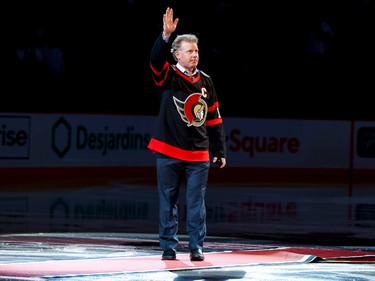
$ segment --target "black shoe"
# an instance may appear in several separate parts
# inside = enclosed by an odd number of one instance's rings
[[[176,258],[176,251],[173,249],[168,249],[164,251],[162,255],[162,260],[175,260]]]
[[[204,256],[202,250],[200,249],[195,249],[190,251],[190,260],[193,261],[202,261],[204,260]]]

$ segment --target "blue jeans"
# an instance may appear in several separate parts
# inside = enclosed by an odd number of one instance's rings
[[[163,251],[170,248],[174,249],[177,247],[179,240],[177,236],[178,228],[178,205],[180,184],[182,180],[186,181],[186,206],[187,210],[186,225],[186,230],[189,237],[189,249],[191,250],[199,248],[202,249],[204,240],[206,236],[206,213],[205,198],[210,162],[188,162],[172,158],[157,153],[156,160],[157,177],[159,200],[159,237],[160,245]]]

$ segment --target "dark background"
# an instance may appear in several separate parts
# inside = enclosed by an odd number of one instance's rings
[[[199,36],[200,60],[199,68],[211,76],[216,86],[223,116],[240,117],[339,119],[375,119],[375,112],[372,97],[374,90],[374,7],[372,0],[313,0],[247,1],[231,0],[177,1],[158,0],[96,1],[81,3],[55,0],[46,2],[28,1],[2,4],[2,101],[0,107],[1,112],[81,112],[132,114],[157,114],[157,99],[152,87],[149,66],[149,53],[155,38],[162,30],[162,16],[167,6],[174,8],[175,16],[180,18],[179,28],[181,32],[194,33]],[[22,69],[16,59],[17,50],[31,46],[35,43],[35,30],[43,29],[50,47],[58,48],[63,56],[64,74],[56,77],[32,68]],[[316,54],[308,46],[308,38],[312,34],[326,43],[328,47],[324,53]],[[324,32],[319,25],[321,19],[330,26],[332,33]]]

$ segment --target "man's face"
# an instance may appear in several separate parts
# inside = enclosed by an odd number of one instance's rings
[[[181,47],[175,54],[178,61],[184,68],[190,71],[192,71],[197,67],[199,60],[199,51],[198,47],[196,43],[187,42],[183,41],[181,45]]]

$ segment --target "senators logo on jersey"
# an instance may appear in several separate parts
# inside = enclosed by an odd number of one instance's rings
[[[188,96],[185,101],[181,101],[174,97],[174,102],[179,113],[183,121],[187,123],[187,126],[193,126],[198,127],[202,125],[205,121],[207,116],[207,105],[205,101],[201,98],[202,94],[200,93],[195,93]]]

